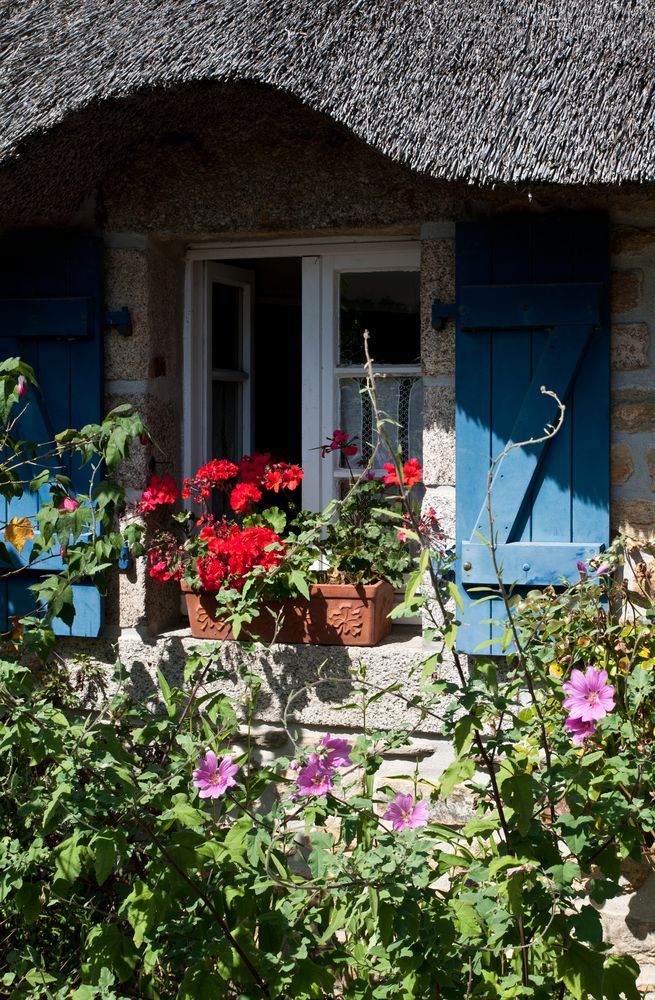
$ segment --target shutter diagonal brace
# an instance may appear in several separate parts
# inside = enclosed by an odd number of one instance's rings
[[[518,442],[542,435],[547,425],[555,422],[557,415],[552,399],[540,392],[542,386],[554,391],[563,402],[567,400],[601,313],[601,285],[584,283],[576,285],[508,286],[466,286],[461,289],[460,324],[462,329],[483,331],[550,327],[551,331],[507,442]],[[498,563],[506,581],[543,584],[560,582],[561,573],[552,572],[553,543],[511,542],[512,532],[522,515],[550,442],[546,440],[534,445],[510,450],[496,468],[491,488],[491,498]],[[462,542],[462,583],[493,584],[496,580],[488,546],[475,537],[488,537],[489,523],[486,498],[480,510],[470,539]],[[559,565],[563,562],[572,566],[597,554],[600,542],[590,539],[586,542],[558,543]]]
[[[542,386],[554,391],[563,403],[567,399],[591,336],[592,326],[562,327],[554,329],[549,337],[512,429],[508,443],[522,441],[542,435],[546,426],[556,421],[557,412],[553,399],[540,392]],[[530,491],[549,442],[545,440],[522,448],[514,448],[506,454],[496,469],[491,487],[492,509],[496,537],[499,544],[509,542],[514,527],[529,499]],[[489,530],[487,507],[485,500],[477,518],[475,530],[486,537]]]

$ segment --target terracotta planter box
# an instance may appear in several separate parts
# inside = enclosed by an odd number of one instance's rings
[[[310,600],[301,598],[270,603],[254,621],[242,628],[239,638],[270,642],[349,646],[374,646],[390,632],[391,622],[388,616],[394,605],[394,590],[387,582],[380,582],[367,586],[319,584],[310,587]],[[216,600],[213,594],[206,592],[195,593],[184,590],[192,636],[205,639],[234,639],[230,627],[216,617]]]

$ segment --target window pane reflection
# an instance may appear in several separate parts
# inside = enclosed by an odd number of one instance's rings
[[[340,302],[339,365],[364,365],[363,331],[367,329],[370,335],[369,346],[370,354],[376,364],[420,364],[420,308],[419,273],[415,271],[374,271],[376,272],[344,273],[340,274]]]

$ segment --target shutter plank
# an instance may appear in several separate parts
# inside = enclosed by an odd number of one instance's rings
[[[485,486],[491,447],[491,428],[489,416],[491,407],[491,334],[487,332],[478,333],[460,332],[458,325],[456,368],[460,374],[457,381],[456,408],[457,468],[466,467],[469,474],[465,477],[457,473],[456,532],[457,568],[461,566],[461,547],[463,539],[469,537],[470,525],[475,522]],[[492,241],[490,223],[461,223],[458,227],[458,237],[456,245],[456,274],[458,282],[491,280]],[[490,627],[488,621],[491,616],[490,603],[474,604],[479,594],[472,597],[462,589],[462,598],[465,606],[459,635],[466,648],[471,650],[490,639]],[[461,584],[461,577],[457,569],[456,582]],[[485,414],[487,419],[480,419],[480,414]]]
[[[591,327],[557,327],[550,336],[522,404],[507,443],[517,443],[543,434],[546,425],[555,423],[558,411],[554,400],[540,391],[542,385],[556,392],[562,402],[566,401],[591,335]],[[493,481],[491,494],[495,533],[499,543],[510,542],[513,529],[529,496],[538,467],[549,442],[544,441],[525,447],[512,449],[497,466]],[[485,500],[478,515],[475,529],[481,533],[489,528]]]

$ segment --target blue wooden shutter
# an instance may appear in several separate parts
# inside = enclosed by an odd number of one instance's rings
[[[556,392],[567,406],[563,429],[548,444],[512,450],[498,467],[491,492],[498,551],[504,582],[528,588],[578,579],[577,561],[598,553],[609,539],[609,355],[607,223],[602,217],[569,216],[537,219],[500,219],[457,226],[456,473],[457,497],[457,581],[466,603],[457,645],[462,652],[501,652],[491,641],[499,633],[491,621],[505,618],[499,599],[476,604],[495,580],[488,549],[477,536],[490,537],[484,499],[491,456],[496,458],[508,442],[539,436],[558,413],[554,403],[539,392],[542,385]]]
[[[40,386],[40,393],[32,389],[24,399],[26,406],[15,432],[17,437],[39,441],[50,440],[61,430],[100,421],[102,408],[102,310],[103,306],[102,245],[94,236],[59,234],[16,234],[0,238],[0,357],[19,356],[33,367]],[[39,570],[28,568],[24,572],[0,579],[0,629],[5,630],[12,617],[34,613],[36,597],[28,588],[39,577]],[[74,586],[76,615],[71,627],[56,619],[54,630],[61,635],[98,636],[102,621],[102,601],[94,585]],[[48,485],[35,494],[26,494],[21,498],[4,504],[3,521],[37,514],[40,504],[50,499]],[[60,470],[71,477],[74,492],[89,492],[89,471],[68,459]],[[38,563],[40,570],[54,571],[62,567],[58,551]],[[29,542],[20,555],[14,549],[12,556],[16,566],[26,563],[31,546]]]

